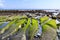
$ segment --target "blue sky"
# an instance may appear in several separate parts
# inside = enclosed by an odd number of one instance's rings
[[[60,9],[60,0],[0,0],[0,8],[7,9]]]

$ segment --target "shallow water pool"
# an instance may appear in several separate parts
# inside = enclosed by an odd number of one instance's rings
[[[9,22],[4,22],[0,25],[0,29],[1,28],[5,27],[8,23]]]

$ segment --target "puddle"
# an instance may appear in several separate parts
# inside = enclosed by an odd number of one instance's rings
[[[8,23],[9,22],[7,22],[3,22],[2,26],[1,24],[0,27],[1,28],[5,27]]]

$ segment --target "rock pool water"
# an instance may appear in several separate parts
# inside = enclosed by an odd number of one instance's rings
[[[3,22],[2,26],[1,24],[0,27],[1,28],[5,27],[8,23],[9,22],[7,22]]]

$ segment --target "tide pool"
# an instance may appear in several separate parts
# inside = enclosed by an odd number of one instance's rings
[[[1,28],[5,27],[8,23],[9,22],[4,22],[0,25],[0,29]]]

